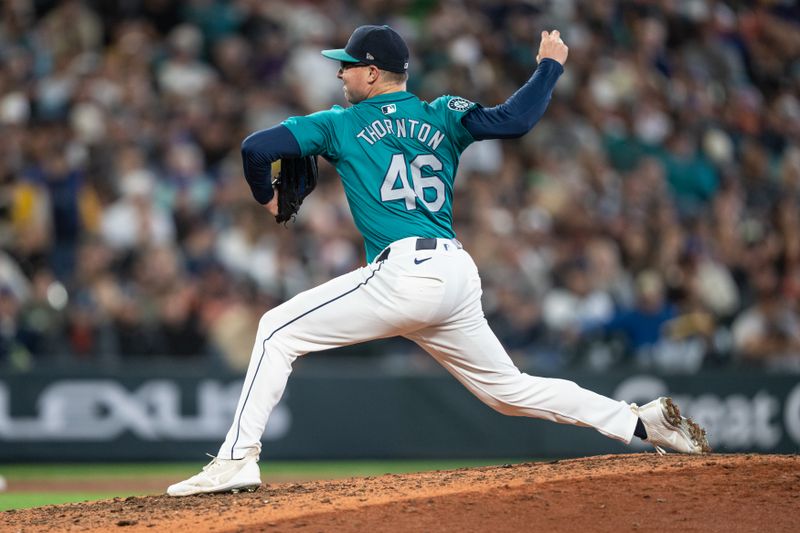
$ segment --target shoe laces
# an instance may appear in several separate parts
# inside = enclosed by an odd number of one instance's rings
[[[209,472],[217,467],[217,466],[221,465],[221,463],[217,457],[208,453],[206,453],[207,456],[212,458],[212,460],[205,466],[201,469],[205,472]]]

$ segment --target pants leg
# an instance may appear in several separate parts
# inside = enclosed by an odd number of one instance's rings
[[[633,436],[637,418],[627,403],[609,398],[582,388],[568,380],[530,376],[519,371],[487,323],[482,310],[480,280],[477,270],[467,252],[456,258],[464,264],[455,270],[465,274],[450,278],[457,286],[447,288],[446,307],[441,314],[442,321],[406,335],[429,353],[469,390],[485,403],[503,414],[539,418],[561,423],[592,427],[606,436],[629,443]]]
[[[410,276],[390,261],[372,264],[336,278],[322,285],[304,292],[266,313],[260,321],[243,387],[232,424],[217,456],[230,459],[241,458],[249,449],[260,448],[260,440],[271,412],[283,394],[295,359],[304,354],[390,336],[402,335],[423,325],[440,297],[439,282],[434,279]]]
[[[637,419],[627,403],[614,400],[582,388],[568,380],[530,376],[519,371],[510,359],[484,319],[468,328],[447,326],[432,327],[406,336],[418,344],[431,355],[471,392],[489,406],[506,415],[538,418],[560,423],[591,427],[609,437],[629,443],[632,438]]]

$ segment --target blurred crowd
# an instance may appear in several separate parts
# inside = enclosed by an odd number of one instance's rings
[[[531,369],[642,367],[689,373],[707,367],[753,367],[800,372],[800,10],[793,1],[677,0],[585,2],[576,1],[262,0],[6,0],[2,5],[0,33],[0,367],[23,370],[53,360],[102,362],[161,355],[184,359],[218,358],[235,369],[245,366],[260,314],[295,294],[363,264],[363,248],[333,168],[323,163],[321,183],[288,228],[278,225],[252,198],[241,174],[240,142],[246,135],[287,118],[344,103],[336,64],[321,57],[320,49],[343,46],[355,25],[387,22],[405,36],[412,49],[409,89],[427,101],[449,93],[491,106],[502,102],[533,73],[541,30],[559,28],[571,53],[548,111],[533,132],[518,140],[477,142],[465,152],[455,187],[455,229],[481,270],[487,318],[518,364]]]

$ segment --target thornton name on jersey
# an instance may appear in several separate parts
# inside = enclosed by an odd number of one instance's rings
[[[399,138],[414,138],[435,150],[445,138],[444,133],[423,121],[408,118],[398,118],[394,119],[381,119],[373,121],[370,125],[366,126],[355,136],[370,145],[373,145],[387,135],[391,134]]]

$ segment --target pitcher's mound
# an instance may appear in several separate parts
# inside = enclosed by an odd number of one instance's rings
[[[532,463],[328,481],[268,485],[253,493],[185,497],[145,496],[0,513],[0,531],[242,531],[343,532],[396,531],[442,532],[484,531],[499,532],[546,531],[550,532],[641,531],[721,532],[744,531],[797,531],[800,515],[800,458],[796,455],[711,455],[699,456],[634,454],[604,456],[544,463]]]

